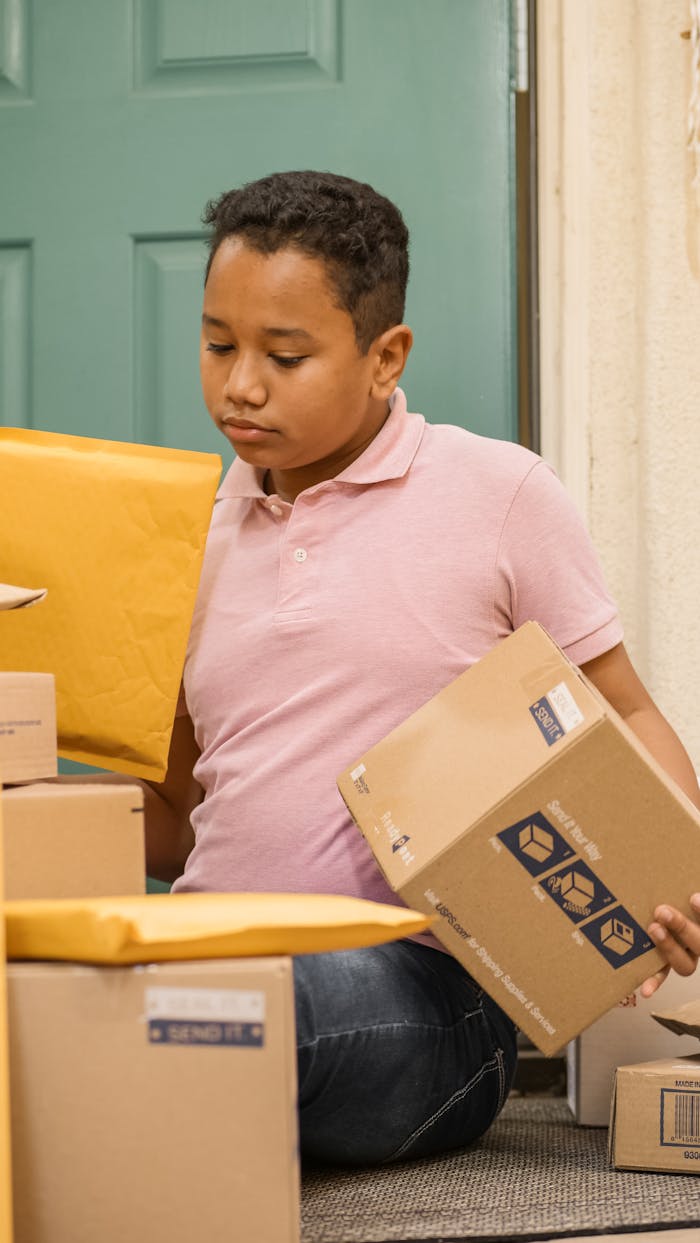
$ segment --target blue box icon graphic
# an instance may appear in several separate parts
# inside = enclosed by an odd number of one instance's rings
[[[639,957],[653,948],[653,943],[643,928],[623,906],[619,905],[605,912],[581,927],[581,932],[607,961],[616,969]]]
[[[553,867],[573,857],[575,852],[558,831],[541,812],[537,811],[498,833],[497,836],[532,876],[536,877]]]
[[[540,885],[563,911],[574,923],[578,923],[615,902],[616,898],[607,888],[596,874],[579,858],[574,862],[541,880]]]

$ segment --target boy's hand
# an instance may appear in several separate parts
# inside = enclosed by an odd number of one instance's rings
[[[642,997],[650,998],[664,981],[671,969],[683,976],[690,976],[696,969],[700,952],[700,924],[689,918],[673,907],[663,905],[656,908],[654,912],[654,920],[647,930],[651,938],[666,960],[666,965],[658,972],[643,983],[640,990]],[[690,904],[696,916],[700,919],[700,893],[694,893],[690,899]]]

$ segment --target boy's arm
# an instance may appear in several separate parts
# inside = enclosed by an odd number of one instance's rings
[[[636,673],[623,645],[619,644],[608,652],[581,666],[582,670],[623,718],[659,763],[696,805],[700,808],[700,791],[693,765],[678,737],[657,707]],[[641,986],[642,996],[651,997],[672,968],[682,975],[691,975],[696,968],[700,951],[700,928],[675,909],[667,906],[660,906],[655,911],[655,921],[647,930],[668,964]],[[700,918],[700,895],[692,895],[691,904]]]
[[[78,778],[61,776],[50,780],[60,782],[76,782],[140,785],[144,793],[144,811],[146,850],[146,871],[148,876],[170,883],[183,873],[186,860],[194,844],[194,836],[190,822],[190,814],[202,800],[203,790],[193,777],[193,768],[199,756],[199,749],[195,741],[193,725],[189,715],[176,716],[171,739],[166,777],[163,782],[156,783],[117,773],[81,774]]]
[[[636,673],[623,644],[619,644],[609,651],[581,666],[583,672],[616,710],[659,763],[700,809],[700,790],[694,768],[679,738],[657,707]]]
[[[142,782],[145,798],[146,869],[148,876],[170,883],[181,875],[188,856],[194,844],[194,836],[190,821],[191,812],[202,801],[203,791],[193,775],[193,768],[200,754],[190,716],[186,714],[175,717],[171,739],[166,776],[162,783]]]

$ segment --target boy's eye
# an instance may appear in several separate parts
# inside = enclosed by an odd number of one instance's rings
[[[207,351],[217,354],[224,354],[230,351],[233,347],[229,345],[222,345],[209,342],[206,347]]]
[[[270,357],[280,366],[286,368],[292,368],[304,361],[307,356],[286,356],[271,354]]]

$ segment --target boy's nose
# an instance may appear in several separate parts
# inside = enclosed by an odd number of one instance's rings
[[[266,389],[256,368],[237,358],[230,370],[224,388],[224,396],[235,406],[260,406],[265,403],[267,396]]]

